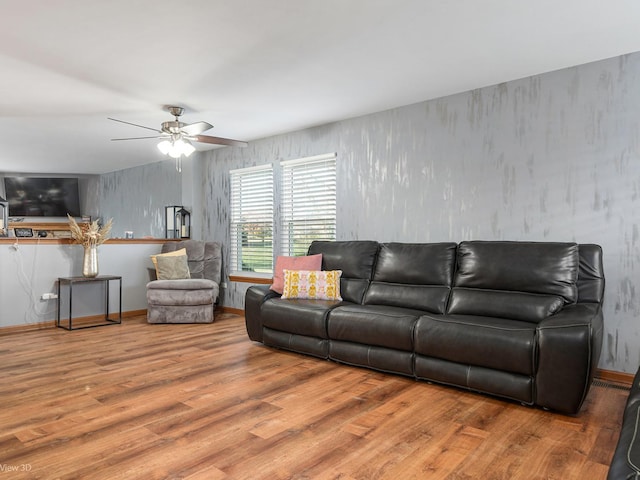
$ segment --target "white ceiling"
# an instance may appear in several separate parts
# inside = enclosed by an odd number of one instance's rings
[[[156,128],[171,117],[162,107],[173,104],[186,107],[184,122],[207,121],[216,127],[205,134],[250,141],[256,139],[615,56],[640,50],[640,2],[634,0],[322,0],[18,0],[0,0],[0,173],[102,173],[162,160],[153,140],[111,142],[111,138],[148,135],[149,131],[109,121],[107,116]]]

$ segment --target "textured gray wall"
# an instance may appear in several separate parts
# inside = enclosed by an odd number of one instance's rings
[[[201,154],[194,167],[203,173],[194,177],[204,216],[199,236],[229,244],[229,169],[337,151],[338,173],[338,238],[428,242],[488,239],[590,242],[603,246],[607,283],[605,299],[605,341],[600,367],[634,373],[640,362],[640,302],[635,290],[640,267],[640,164],[639,160],[640,58],[638,53],[484,88],[375,114],[253,142],[247,149],[224,148]],[[242,308],[247,284],[230,283],[222,298],[225,306]]]
[[[82,215],[89,215],[93,218],[97,218],[99,216],[100,206],[101,179],[99,175],[92,175],[79,178],[79,198]]]
[[[101,175],[100,194],[100,214],[103,219],[113,218],[113,224],[111,237],[123,239],[125,231],[133,231],[136,238],[147,236],[165,238],[165,206],[172,205],[181,205],[183,187],[181,174],[177,172],[173,161],[162,161],[143,166],[118,171],[107,174]]]

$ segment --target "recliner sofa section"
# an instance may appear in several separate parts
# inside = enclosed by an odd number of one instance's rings
[[[599,358],[602,340],[602,301],[604,286],[601,248],[596,245],[568,243],[534,242],[388,243],[354,241],[350,242],[313,242],[308,254],[323,253],[323,270],[339,269],[343,271],[341,283],[342,301],[284,299],[264,286],[249,287],[245,299],[245,317],[249,338],[267,345],[349,364],[465,388],[567,413],[577,413],[585,399]]]
[[[637,434],[640,430],[640,368],[634,376],[623,414],[622,423],[616,447],[608,473],[607,480],[630,480],[640,478],[640,436]]]

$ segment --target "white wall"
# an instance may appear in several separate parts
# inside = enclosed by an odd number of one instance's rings
[[[65,245],[43,242],[39,244],[20,244],[18,238],[18,250],[14,249],[11,244],[4,243],[0,244],[0,264],[3,272],[0,278],[0,327],[36,323],[54,320],[56,316],[56,300],[40,301],[41,294],[49,292],[55,293],[57,277],[81,276],[83,249],[80,245]],[[146,283],[150,280],[147,268],[152,267],[149,255],[160,252],[161,244],[112,244],[107,243],[98,247],[99,263],[99,274],[104,275],[115,275],[122,276],[122,312],[146,309]],[[97,288],[92,290],[86,289],[77,295],[74,288],[74,317],[102,313],[101,291]],[[110,308],[112,312],[117,305],[113,305]],[[118,284],[112,282],[113,289]]]

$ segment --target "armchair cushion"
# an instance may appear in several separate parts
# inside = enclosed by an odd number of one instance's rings
[[[162,305],[166,306],[189,305],[210,305],[213,309],[213,299],[218,297],[218,286],[215,282],[205,279],[180,279],[178,280],[158,280],[147,283],[147,300],[150,307]]]
[[[191,279],[167,280],[158,280],[152,281],[147,284],[147,290],[153,289],[170,290],[192,290],[212,288],[216,287],[216,283],[207,279],[203,279],[189,278]]]

